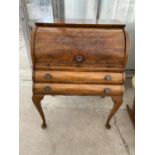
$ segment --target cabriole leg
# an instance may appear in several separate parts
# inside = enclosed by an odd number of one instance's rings
[[[43,129],[46,128],[47,125],[46,124],[45,116],[44,115],[41,104],[41,100],[43,99],[44,95],[33,95],[32,98],[33,103],[38,111],[41,117],[43,122],[41,126]]]
[[[111,127],[109,123],[111,119],[115,114],[121,105],[122,105],[123,101],[122,96],[118,97],[111,97],[113,101],[114,102],[113,107],[109,115],[105,126],[106,126],[107,129],[110,129]]]

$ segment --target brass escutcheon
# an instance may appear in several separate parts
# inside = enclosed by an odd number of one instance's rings
[[[107,81],[111,81],[112,79],[111,75],[106,75],[104,79]]]
[[[46,73],[44,77],[47,81],[48,80],[52,79],[52,75],[48,73]]]
[[[110,94],[112,90],[109,88],[105,88],[104,91],[105,94]]]
[[[78,55],[75,57],[75,61],[78,63],[82,63],[84,61],[84,57],[80,55]]]
[[[49,86],[45,86],[44,89],[45,94],[46,93],[50,93],[52,90],[53,89]]]

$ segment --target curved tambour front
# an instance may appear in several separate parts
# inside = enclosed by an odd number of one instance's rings
[[[98,64],[102,67],[116,67],[122,68],[126,59],[126,34],[123,28],[107,28],[109,29],[103,28],[83,28],[63,27],[38,26],[33,29],[32,38],[32,42],[31,47],[33,62],[38,64],[47,63],[50,65],[55,65],[60,66],[58,65],[71,66],[94,66]]]
[[[92,84],[94,85],[88,84],[60,84],[42,83],[34,83],[34,85],[33,90],[35,94],[40,94],[63,95],[81,95],[85,96],[89,95],[96,96],[119,96],[123,95],[124,91],[124,86],[122,85],[102,85]]]
[[[90,84],[122,84],[124,82],[125,76],[124,78],[124,73],[120,73],[102,72],[79,72],[61,71],[35,71],[34,80],[35,82],[46,83],[50,82],[51,83],[76,83],[83,84],[81,83]]]

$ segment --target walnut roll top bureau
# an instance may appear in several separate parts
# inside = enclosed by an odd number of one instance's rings
[[[111,20],[109,22],[99,21],[92,22],[87,23],[82,22],[71,22],[59,21],[54,23],[50,23],[40,22],[36,23],[32,30],[31,39],[31,54],[33,65],[33,72],[32,76],[33,80],[33,93],[32,100],[42,119],[42,128],[46,128],[46,121],[41,105],[41,101],[45,95],[68,95],[91,96],[100,96],[104,97],[108,96],[111,97],[114,103],[113,107],[107,119],[106,124],[106,128],[110,128],[109,122],[121,105],[123,101],[125,75],[124,71],[128,56],[129,46],[129,40],[127,31],[125,29],[125,25]]]

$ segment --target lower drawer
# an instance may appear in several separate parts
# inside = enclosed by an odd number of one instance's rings
[[[124,86],[122,85],[109,85],[89,84],[60,84],[42,83],[34,83],[33,89],[34,93],[39,94],[43,94],[60,95],[84,95],[101,96],[116,96],[123,95],[124,91]]]
[[[61,71],[35,71],[34,76],[34,82],[45,83],[66,83],[87,84],[121,84],[123,83],[125,78],[124,73],[120,73],[102,72],[79,72]]]

